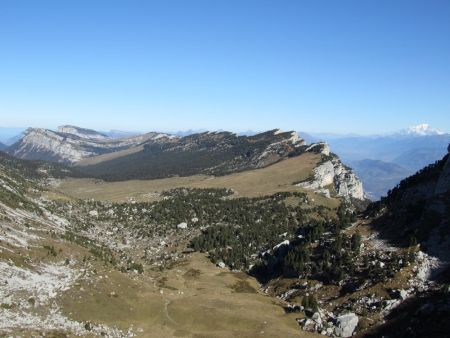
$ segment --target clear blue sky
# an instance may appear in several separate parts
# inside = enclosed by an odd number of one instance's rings
[[[54,127],[65,122],[98,129],[159,130],[211,129],[260,130],[276,128],[312,131],[370,133],[394,130],[425,121],[435,127],[450,131],[450,0],[304,1],[225,0],[91,1],[1,0],[0,5],[0,126],[33,126]]]

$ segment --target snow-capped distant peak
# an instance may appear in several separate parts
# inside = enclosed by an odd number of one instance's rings
[[[432,128],[429,124],[423,123],[424,124],[420,124],[413,126],[412,126],[407,129],[406,129],[404,133],[408,135],[424,136],[435,135],[442,135],[446,134],[441,130]]]

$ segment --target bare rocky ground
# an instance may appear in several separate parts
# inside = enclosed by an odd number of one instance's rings
[[[9,334],[20,334],[24,331],[37,332],[41,331],[48,332],[59,331],[70,332],[76,335],[83,334],[86,330],[86,323],[74,321],[62,313],[58,299],[87,274],[81,262],[69,255],[64,258],[60,256],[52,243],[52,237],[62,234],[65,229],[57,222],[51,220],[23,210],[15,210],[3,204],[0,204],[1,219],[0,224],[0,286],[1,311],[0,320],[0,331]],[[112,337],[132,336],[131,332],[127,333],[113,327],[101,325],[91,325],[90,332],[97,334],[105,334]]]
[[[442,262],[438,258],[430,256],[420,250],[420,246],[415,246],[407,249],[395,247],[378,237],[377,233],[367,227],[363,221],[359,221],[345,231],[351,233],[358,232],[363,234],[360,252],[360,257],[368,257],[369,263],[373,268],[381,273],[388,270],[393,271],[393,275],[379,280],[377,278],[369,279],[362,285],[356,285],[352,290],[345,290],[344,285],[325,285],[315,280],[301,279],[286,279],[282,278],[272,281],[264,286],[264,291],[268,294],[284,301],[286,311],[298,314],[296,319],[302,329],[309,332],[313,332],[332,337],[349,337],[356,334],[363,336],[365,331],[371,330],[384,323],[391,312],[410,299],[442,290],[442,285],[434,281],[433,277],[448,266],[448,262]],[[317,301],[317,306],[304,306],[303,300],[312,295]],[[364,264],[360,260],[355,266]],[[408,262],[402,257],[408,257]]]

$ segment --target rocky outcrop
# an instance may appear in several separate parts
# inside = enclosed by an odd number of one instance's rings
[[[324,189],[331,186],[335,189],[337,195],[348,199],[365,200],[365,196],[362,183],[349,167],[344,166],[338,157],[334,155],[330,155],[328,146],[325,147],[323,144],[317,144],[309,147],[308,149],[323,154],[325,158],[323,162],[314,169],[313,176],[312,178],[304,182],[298,183],[297,186],[307,189],[313,190],[328,195]]]
[[[315,143],[309,146],[305,151],[310,152],[317,152],[322,154],[326,156],[329,156],[330,154],[330,148],[328,144],[324,142],[318,142],[320,143]]]
[[[356,328],[358,324],[359,319],[357,315],[353,313],[350,313],[343,315],[336,318],[336,324],[335,333],[337,337],[351,337]]]

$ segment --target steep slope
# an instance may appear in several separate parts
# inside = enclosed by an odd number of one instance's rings
[[[85,158],[130,148],[137,146],[145,142],[163,143],[172,139],[169,135],[157,133],[150,133],[142,135],[119,139],[113,139],[94,131],[70,126],[58,127],[58,131],[52,131],[47,129],[31,128],[26,131],[20,140],[8,148],[8,152],[16,157],[23,159],[42,160],[60,162],[70,164],[77,162]]]
[[[329,146],[325,143],[318,143],[310,146],[305,150],[306,152],[310,151],[319,152],[321,155],[321,160],[314,169],[311,175],[308,179],[298,183],[296,185],[303,188],[313,190],[323,194],[328,197],[334,192],[339,196],[343,197],[348,200],[365,201],[366,199],[362,183],[357,176],[353,173],[352,169],[343,164],[337,155],[330,153]]]
[[[399,245],[408,245],[412,242],[420,243],[429,253],[446,260],[450,259],[450,213],[450,162],[448,153],[443,159],[422,169],[416,174],[404,180],[396,187],[390,191],[386,198],[382,198],[379,202],[373,203],[368,209],[367,214],[374,218],[373,224],[378,228],[382,236]]]
[[[0,142],[0,151],[2,151],[6,149],[8,147],[6,145]]]
[[[414,175],[404,180],[384,198],[377,202],[370,205],[364,215],[364,223],[379,233],[379,237],[397,246],[407,248],[409,256],[417,251],[421,258],[428,256],[428,263],[420,268],[414,269],[423,280],[428,280],[427,284],[419,288],[411,286],[414,291],[401,305],[386,317],[386,323],[380,327],[367,332],[368,337],[390,336],[394,335],[400,337],[449,337],[450,325],[447,320],[450,313],[450,295],[448,291],[448,284],[450,280],[450,157],[448,153],[444,158],[424,168]]]

